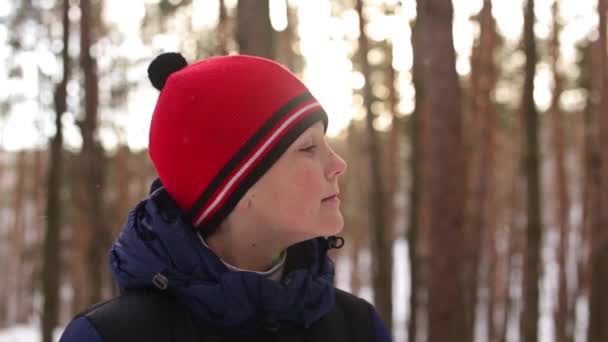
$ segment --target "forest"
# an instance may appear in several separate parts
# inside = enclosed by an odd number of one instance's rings
[[[108,268],[108,251],[132,208],[148,195],[151,182],[157,177],[147,151],[149,122],[158,94],[149,81],[145,70],[156,54],[179,51],[191,62],[218,55],[241,54],[264,56],[285,65],[302,79],[326,110],[329,117],[328,141],[348,164],[348,172],[340,179],[345,246],[330,253],[336,264],[336,286],[373,302],[396,342],[608,342],[608,291],[608,239],[608,91],[607,0],[128,0],[4,0],[0,6],[0,204],[0,342],[56,341],[67,323],[83,308],[119,294]]]

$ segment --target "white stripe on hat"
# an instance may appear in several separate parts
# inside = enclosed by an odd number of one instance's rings
[[[282,131],[283,131],[295,120],[311,109],[322,106],[316,101],[307,105],[296,112],[294,112],[290,118],[284,121],[282,125],[277,129],[274,132],[256,152],[226,184],[220,193],[216,197],[214,201],[213,201],[196,221],[194,225],[197,226],[210,214],[221,201],[236,182],[247,170],[262,154],[272,143]]]

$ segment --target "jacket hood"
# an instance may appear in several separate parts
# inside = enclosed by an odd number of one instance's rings
[[[157,180],[153,185],[150,196],[141,202],[129,213],[127,223],[110,250],[110,268],[121,292],[138,289],[155,288],[173,293],[193,311],[198,317],[215,326],[240,330],[244,332],[255,330],[260,326],[260,318],[274,322],[307,327],[328,312],[334,306],[334,264],[326,254],[331,245],[328,239],[318,238],[302,242],[288,248],[283,278],[279,283],[256,273],[230,271],[212,251],[201,243],[193,226],[184,220],[179,209]]]

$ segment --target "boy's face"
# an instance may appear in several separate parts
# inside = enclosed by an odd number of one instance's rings
[[[343,219],[340,209],[338,178],[346,171],[346,163],[331,148],[326,141],[322,122],[317,122],[303,133],[297,139],[249,191],[251,202],[251,214],[256,223],[267,227],[264,231],[274,234],[280,239],[290,243],[295,243],[316,237],[335,235],[343,229]]]

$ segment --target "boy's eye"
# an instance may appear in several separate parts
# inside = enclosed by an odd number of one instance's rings
[[[312,152],[316,149],[316,145],[311,145],[311,146],[301,149],[301,151],[308,152]]]

